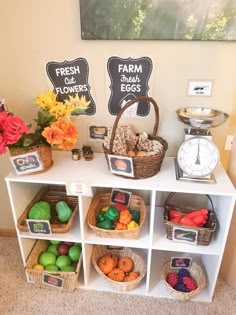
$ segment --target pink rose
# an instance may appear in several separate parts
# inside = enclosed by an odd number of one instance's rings
[[[6,145],[3,137],[0,133],[0,154],[6,153]]]
[[[8,115],[5,120],[2,124],[3,131],[3,135],[7,146],[15,143],[21,138],[22,134],[29,131],[29,129],[21,118],[14,116]]]
[[[8,113],[4,111],[5,112],[0,112],[0,131],[3,131],[3,124],[6,119],[7,119]]]

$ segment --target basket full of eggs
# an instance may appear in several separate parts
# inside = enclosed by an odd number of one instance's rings
[[[111,131],[105,139],[103,146],[104,153],[106,158],[109,170],[116,175],[126,178],[135,179],[139,179],[151,177],[155,175],[159,172],[169,144],[162,138],[157,136],[157,132],[159,123],[159,109],[157,104],[153,98],[146,96],[140,96],[130,101],[119,111],[117,115]],[[150,135],[145,132],[137,134],[128,126],[122,126],[118,127],[118,123],[124,111],[136,103],[141,101],[146,101],[153,105],[155,113],[155,121],[153,131]]]

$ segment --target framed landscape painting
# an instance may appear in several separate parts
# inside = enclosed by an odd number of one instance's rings
[[[207,41],[234,41],[236,38],[236,0],[143,0],[80,0],[81,34],[81,39],[92,40],[181,40],[192,41],[196,40]]]

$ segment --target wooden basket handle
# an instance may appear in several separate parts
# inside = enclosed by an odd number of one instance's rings
[[[168,196],[164,204],[164,208],[165,207],[169,204],[168,203],[172,197],[176,194],[175,192],[171,192]],[[215,212],[213,203],[211,198],[208,194],[204,195],[207,197],[211,205],[211,208],[213,209],[211,209],[213,213]]]
[[[148,101],[153,104],[155,112],[155,122],[152,134],[150,135],[153,137],[155,137],[157,133],[158,129],[159,121],[159,109],[157,104],[153,98],[146,96],[140,96],[138,97],[133,99],[125,104],[125,105],[118,113],[114,122],[111,135],[109,150],[110,153],[112,153],[113,149],[113,143],[115,136],[116,129],[121,116],[126,109],[135,103],[141,101]]]

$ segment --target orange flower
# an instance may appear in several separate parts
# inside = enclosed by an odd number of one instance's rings
[[[58,148],[65,150],[70,150],[74,147],[75,143],[74,142],[64,141],[64,139],[61,143],[61,144],[58,145]]]
[[[62,130],[56,127],[48,127],[44,129],[42,133],[42,136],[46,138],[47,142],[53,145],[61,143],[63,134]]]
[[[42,131],[42,135],[46,138],[47,142],[53,145],[58,145],[58,148],[65,150],[69,150],[73,148],[76,143],[78,135],[78,133],[76,127],[72,122],[67,120],[63,118],[59,118],[58,121],[52,123],[50,127],[45,128],[43,132]]]

